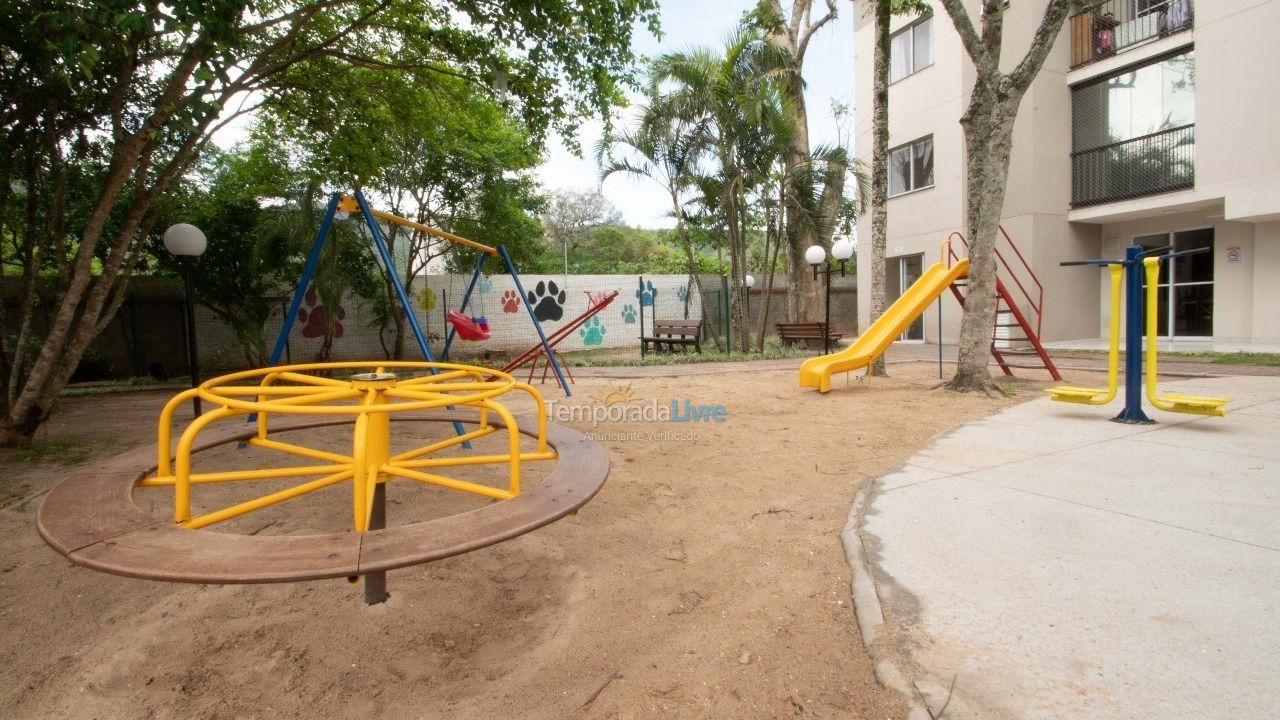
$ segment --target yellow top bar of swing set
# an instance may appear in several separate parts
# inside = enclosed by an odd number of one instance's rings
[[[433,236],[461,245],[483,251],[494,257],[498,256],[497,249],[450,233],[404,218],[376,209],[371,209],[371,213],[376,217],[390,222],[406,226]],[[361,212],[358,203],[353,196],[343,195],[338,205],[337,211],[346,213]]]

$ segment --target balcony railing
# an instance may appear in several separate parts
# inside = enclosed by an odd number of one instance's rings
[[[1193,0],[1106,0],[1101,2],[1090,2],[1070,19],[1072,43],[1072,69],[1112,56],[1138,44],[1190,29],[1193,22]]]
[[[1078,152],[1072,154],[1073,176],[1073,208],[1140,197],[1194,187],[1195,151],[1194,125],[1186,125],[1132,139]]]

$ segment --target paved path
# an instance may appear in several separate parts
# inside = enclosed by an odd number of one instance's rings
[[[1226,419],[1148,411],[1160,424],[1135,427],[1108,422],[1120,404],[1103,408],[1036,400],[966,425],[929,445],[898,470],[879,479],[869,495],[861,536],[883,608],[899,622],[894,636],[914,667],[907,669],[936,712],[956,679],[946,718],[1235,719],[1280,716],[1280,378],[1232,377],[1167,383],[1179,392],[1234,396]],[[865,629],[874,634],[886,628],[866,626],[875,613],[858,608]]]

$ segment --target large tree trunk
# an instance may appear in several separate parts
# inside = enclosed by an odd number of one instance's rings
[[[816,280],[803,256],[807,248],[817,243],[817,239],[810,226],[802,217],[803,211],[799,205],[799,199],[794,191],[785,192],[785,233],[789,255],[787,313],[789,322],[807,322],[819,320],[822,310]],[[793,178],[799,166],[806,164],[810,161],[810,149],[807,126],[807,112],[803,98],[803,93],[798,76],[793,83],[797,88],[788,94],[793,100],[784,106],[794,131],[786,156],[787,178]]]
[[[1050,0],[1026,54],[1008,75],[1000,72],[1004,5],[998,0],[983,0],[980,36],[961,0],[941,0],[975,68],[976,76],[968,108],[961,120],[966,142],[967,166],[967,225],[970,265],[964,315],[962,321],[957,372],[947,387],[952,390],[990,392],[994,387],[988,367],[995,318],[996,284],[995,241],[1005,196],[1014,122],[1022,99],[1052,48],[1072,3],[1068,0]]]
[[[826,0],[826,13],[816,20],[809,20],[814,0],[795,0],[789,12],[784,12],[780,0],[771,0],[771,6],[780,23],[769,39],[791,53],[794,65],[782,84],[788,101],[784,106],[787,118],[794,131],[785,159],[788,183],[798,167],[811,161],[807,114],[803,92],[802,70],[808,43],[815,32],[836,17],[835,0]],[[804,218],[798,195],[788,187],[785,203],[785,235],[788,253],[788,276],[787,317],[790,322],[809,322],[819,320],[822,309],[818,295],[818,285],[804,257],[805,250],[813,244],[826,244],[827,238],[818,238],[809,221]]]
[[[872,228],[869,302],[870,320],[873,324],[884,312],[886,303],[887,201],[889,129],[888,102],[890,44],[891,0],[875,0],[875,45],[873,65],[873,142],[872,165]],[[884,357],[874,358],[870,371],[874,375],[887,375]]]
[[[975,88],[975,98],[963,120],[968,163],[967,178],[968,196],[966,226],[969,243],[970,270],[959,344],[959,359],[956,374],[947,387],[954,390],[990,392],[994,387],[988,367],[995,317],[997,268],[995,254],[995,244],[1005,196],[1007,175],[1012,146],[1013,125],[1017,110],[1017,101],[986,102],[978,100]]]

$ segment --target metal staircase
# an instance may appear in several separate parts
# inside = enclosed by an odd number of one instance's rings
[[[991,343],[991,354],[1004,373],[1013,376],[1013,369],[1046,369],[1055,380],[1061,381],[1062,377],[1040,341],[1044,303],[1044,289],[1034,272],[1003,227],[999,226],[1000,237],[1016,258],[1019,265],[1012,266],[1001,251],[1001,241],[997,240],[996,310]],[[967,252],[968,244],[962,232],[952,232],[945,244],[948,265],[961,257],[955,252],[954,241],[959,240]],[[967,279],[952,284],[951,289],[962,308],[965,302]],[[1006,278],[1017,288],[1022,305],[1010,291]],[[1021,337],[1007,335],[1001,338],[1000,328],[1006,328],[1008,333],[1022,332]],[[1011,347],[998,347],[998,341],[1007,341]],[[1024,348],[1012,347],[1013,343],[1026,343]],[[1011,317],[1013,322],[1001,322]]]

